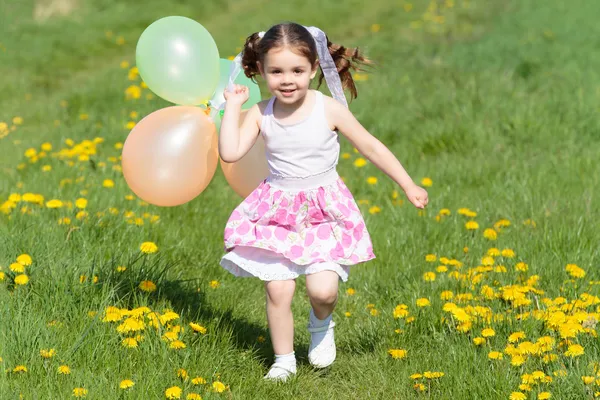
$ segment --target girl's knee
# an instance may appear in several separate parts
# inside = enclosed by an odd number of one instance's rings
[[[308,295],[312,302],[319,304],[326,305],[334,304],[337,300],[338,296],[337,288],[334,288],[325,286],[319,288],[308,290]]]
[[[274,304],[291,303],[295,290],[296,283],[295,280],[281,280],[279,281],[269,281],[265,282],[265,287],[268,300],[269,301]]]

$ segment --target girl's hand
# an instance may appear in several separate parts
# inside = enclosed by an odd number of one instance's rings
[[[412,185],[404,191],[408,199],[415,207],[423,209],[427,206],[428,202],[428,194],[426,190],[416,185]]]
[[[224,97],[226,101],[230,104],[237,104],[242,105],[248,100],[249,96],[249,88],[246,86],[235,84],[232,93],[226,88],[224,91]]]

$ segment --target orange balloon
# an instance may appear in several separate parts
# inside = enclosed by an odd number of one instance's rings
[[[255,143],[246,155],[235,163],[227,163],[220,159],[220,165],[227,181],[233,190],[240,196],[244,198],[248,196],[268,176],[269,172],[266,156],[265,145],[262,135],[259,135]],[[240,116],[240,125],[241,125],[248,111],[243,111]]]
[[[177,206],[190,201],[199,195],[208,185],[216,170],[218,157],[218,140],[215,126],[201,108],[189,106],[172,106],[155,111],[144,118],[132,129],[124,144],[122,154],[122,171],[127,184],[136,195],[148,203],[160,206]]]

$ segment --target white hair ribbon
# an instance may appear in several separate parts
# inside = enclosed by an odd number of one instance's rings
[[[322,30],[316,27],[308,27],[304,26],[312,36],[315,41],[321,67],[328,87],[333,97],[346,107],[348,107],[347,101],[344,94],[342,85],[337,68],[332,58],[328,48],[326,35]],[[227,88],[228,91],[233,91],[234,82],[239,74],[243,70],[241,65],[243,50],[234,58],[230,67],[229,80]],[[224,109],[225,105],[225,101],[218,103],[210,102],[211,109],[214,110],[211,115]],[[263,37],[266,32],[262,31],[258,33],[259,38]]]

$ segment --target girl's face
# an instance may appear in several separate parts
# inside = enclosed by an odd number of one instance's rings
[[[307,94],[311,80],[315,77],[317,70],[316,66],[314,70],[306,57],[295,53],[287,48],[280,48],[278,49],[271,49],[267,54],[264,60],[264,66],[259,61],[258,65],[260,72],[267,84],[269,91],[276,96],[277,100],[286,104],[292,104],[303,98]]]

